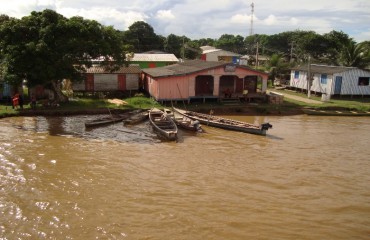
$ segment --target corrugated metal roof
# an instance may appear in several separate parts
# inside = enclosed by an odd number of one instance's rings
[[[321,73],[328,74],[332,74],[344,72],[353,69],[357,69],[354,67],[334,66],[324,65],[311,64],[311,72],[314,73],[318,73],[323,74]],[[305,65],[296,67],[297,68],[293,68],[293,70],[308,71],[308,64]]]
[[[123,66],[119,69],[115,71],[111,72],[106,70],[104,67],[100,66],[93,66],[87,69],[86,68],[86,73],[121,73],[132,74],[136,74],[141,73],[141,70],[139,66],[129,66],[127,67]]]
[[[207,46],[201,46],[200,48],[203,52],[208,50],[215,49],[217,49],[215,47],[206,45]]]
[[[143,69],[143,72],[148,74],[152,76],[153,77],[163,77],[180,75],[184,75],[193,73],[209,69],[217,68],[218,67],[222,67],[230,64],[231,63],[219,62],[208,61],[198,60],[191,60],[183,62],[163,67]],[[262,72],[251,69],[246,66],[239,65],[235,65],[238,67],[243,68],[264,74],[268,74],[263,72]]]
[[[142,71],[154,77],[174,76],[175,75],[184,75],[216,67],[225,65],[225,63],[223,62],[208,62],[201,60],[189,60],[191,61],[187,61],[163,67],[144,69]]]
[[[214,52],[220,53],[220,57],[221,55],[224,56],[241,56],[240,54],[224,50],[220,49],[212,49],[208,50],[204,50],[203,53],[203,54],[216,53]]]
[[[220,49],[206,49],[208,50],[203,50],[202,54],[203,53],[204,54],[208,54],[209,53],[223,51]]]
[[[173,54],[149,54],[139,53],[135,53],[133,59],[132,57],[131,61],[136,62],[142,61],[159,62],[177,62],[179,61],[177,57]]]

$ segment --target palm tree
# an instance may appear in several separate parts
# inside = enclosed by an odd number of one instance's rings
[[[340,55],[340,63],[344,65],[345,66],[352,67],[365,68],[369,65],[370,61],[370,53],[369,48],[366,47],[366,45],[361,43],[357,44],[353,41],[351,41],[346,44],[344,44]]]
[[[289,65],[284,59],[281,55],[277,54],[273,54],[270,59],[268,63],[268,69],[270,72],[270,76],[269,76],[272,81],[272,84],[275,85],[274,83],[276,79],[282,80],[281,79],[285,77],[283,76],[289,72]]]

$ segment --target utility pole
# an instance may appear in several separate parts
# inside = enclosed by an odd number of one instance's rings
[[[310,90],[311,86],[311,57],[309,54],[308,59],[308,66],[307,81],[307,97],[310,98],[311,96]]]
[[[184,36],[183,38],[182,51],[182,61],[185,61],[185,49]]]
[[[293,51],[294,45],[294,41],[291,42],[290,56],[290,62],[292,62],[293,58]]]
[[[259,42],[257,42],[256,45],[256,62],[255,65],[257,69],[259,65],[258,56],[259,58]]]

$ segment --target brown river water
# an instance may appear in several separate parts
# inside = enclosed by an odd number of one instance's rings
[[[148,123],[125,128],[121,123],[90,130],[84,129],[84,121],[98,116],[42,117],[19,117],[0,119],[0,239],[192,239],[236,239],[370,239],[370,119],[366,117],[315,117],[298,115],[261,117],[233,116],[227,117],[254,123],[270,122],[273,126],[266,136],[261,136],[229,131],[203,126],[207,133],[195,134],[181,131],[178,142],[163,142],[152,132]]]

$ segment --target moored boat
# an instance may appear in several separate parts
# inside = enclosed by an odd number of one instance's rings
[[[148,119],[149,113],[147,110],[143,110],[139,112],[130,116],[129,118],[123,120],[124,125],[125,124],[132,125],[140,123]]]
[[[336,110],[326,110],[322,109],[318,110],[310,108],[307,108],[303,109],[303,112],[308,115],[328,116],[370,116],[370,112],[366,112],[350,110],[345,110],[340,109]]]
[[[199,121],[198,120],[194,120],[190,118],[175,111],[173,111],[173,118],[175,122],[180,128],[191,131],[198,132],[203,132],[203,130]]]
[[[85,121],[85,127],[89,128],[102,126],[119,122],[123,121],[123,120],[128,118],[133,114],[139,110],[135,110],[133,111],[127,112],[120,114],[114,114],[96,119]]]
[[[152,126],[153,126],[153,130],[160,136],[168,140],[172,141],[177,139],[177,134],[178,130],[177,126],[171,117],[161,110],[156,108],[152,108],[149,112],[149,120]]]
[[[101,126],[111,124],[118,122],[120,122],[127,117],[121,116],[106,116],[108,117],[104,117],[92,120],[89,120],[85,122],[85,127],[87,127],[88,128]]]
[[[175,112],[192,119],[197,120],[202,124],[206,125],[220,128],[228,130],[238,131],[248,133],[260,135],[266,135],[266,131],[270,128],[272,128],[272,125],[268,123],[265,123],[258,126],[256,125],[241,121],[229,119],[208,114],[206,114],[190,111],[180,109],[176,108],[173,108]]]

